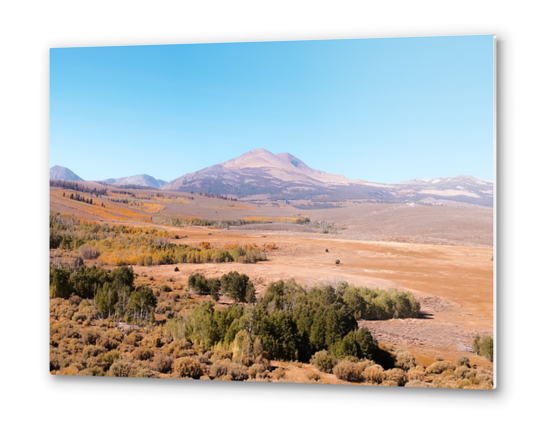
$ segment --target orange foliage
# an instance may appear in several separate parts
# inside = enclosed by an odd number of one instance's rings
[[[130,204],[132,205],[137,209],[142,210],[149,213],[158,213],[163,209],[166,207],[164,205],[156,204],[145,203],[141,204],[136,204],[133,202]]]
[[[136,220],[144,222],[151,222],[151,216],[142,214],[125,207],[113,203],[107,202],[107,200],[100,198],[97,199],[93,198],[94,203],[92,205],[69,198],[69,193],[72,193],[73,191],[60,188],[51,188],[50,193],[55,199],[58,202],[72,209],[92,215],[108,219],[119,220]],[[63,197],[63,192],[66,192],[66,197]],[[100,206],[103,201],[105,207]]]

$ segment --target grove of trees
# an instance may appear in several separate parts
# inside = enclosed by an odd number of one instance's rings
[[[105,319],[112,317],[120,321],[141,323],[142,322],[154,322],[154,313],[157,303],[156,297],[151,289],[143,286],[134,288],[134,274],[132,269],[128,267],[119,267],[108,273],[102,268],[94,266],[88,267],[84,265],[72,267],[68,266],[56,267],[50,264],[50,297],[55,298],[62,298],[66,299],[75,296],[85,299],[93,299],[97,315]]]
[[[231,272],[220,279],[207,279],[198,273],[189,277],[189,287],[200,294],[210,294],[217,301],[219,294],[227,295],[236,302],[226,310],[216,310],[209,300],[196,306],[187,313],[168,321],[165,326],[166,332],[177,338],[185,338],[193,343],[199,343],[210,348],[218,344],[229,345],[239,331],[247,331],[253,341],[257,340],[274,359],[309,361],[312,355],[321,350],[328,350],[337,358],[353,357],[373,360],[385,366],[390,366],[390,357],[388,353],[380,349],[377,342],[366,328],[359,329],[357,319],[371,319],[375,317],[411,317],[418,314],[419,304],[410,293],[394,291],[382,291],[358,288],[343,281],[335,287],[323,286],[305,290],[293,280],[277,282],[268,286],[264,295],[256,300],[253,286],[246,275]]]

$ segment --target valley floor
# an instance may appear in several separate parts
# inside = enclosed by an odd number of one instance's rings
[[[340,281],[371,288],[411,290],[422,305],[420,318],[360,322],[360,326],[367,326],[380,342],[406,349],[431,364],[437,354],[451,360],[462,355],[470,356],[471,362],[491,367],[491,363],[467,351],[476,335],[493,336],[493,247],[448,246],[405,243],[352,241],[348,240],[307,238],[301,233],[285,237],[268,233],[264,235],[237,233],[231,230],[211,230],[206,227],[167,228],[183,238],[171,242],[196,246],[205,241],[213,248],[223,247],[227,244],[253,244],[258,245],[275,244],[278,248],[268,253],[268,261],[252,264],[230,263],[181,264],[144,267],[133,266],[137,275],[146,275],[145,282],[158,286],[177,283],[186,284],[189,275],[197,273],[216,278],[231,271],[247,274],[255,286],[257,294],[264,292],[269,283],[294,278],[300,285],[335,284]]]

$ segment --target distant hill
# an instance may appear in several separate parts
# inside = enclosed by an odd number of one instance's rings
[[[397,196],[408,198],[422,203],[433,204],[452,205],[459,202],[489,206],[493,206],[493,182],[484,180],[473,176],[460,175],[455,177],[431,179],[416,179],[403,182],[394,185]]]
[[[167,181],[156,179],[148,174],[143,174],[133,176],[120,178],[112,178],[100,181],[108,184],[123,185],[128,185],[145,187],[160,188],[165,185]]]
[[[85,181],[69,169],[61,166],[55,166],[50,168],[50,180],[56,180],[77,181]]]
[[[351,180],[341,175],[331,174],[311,168],[302,161],[289,153],[280,153],[276,155],[264,149],[258,148],[233,159],[180,177],[164,185],[162,190],[190,191],[229,196],[234,196],[248,200],[281,200],[294,202],[318,202],[318,204],[356,200],[366,200],[390,202],[418,202],[423,203],[462,206],[468,205],[493,206],[493,183],[475,177],[461,176],[450,178],[412,180],[396,184],[385,184],[373,183],[361,180]]]

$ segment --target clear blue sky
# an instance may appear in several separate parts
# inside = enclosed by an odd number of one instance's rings
[[[417,178],[447,177],[462,174],[493,180],[493,36],[466,36],[317,41],[77,48],[50,49],[50,165],[66,166],[87,181],[145,173],[169,181],[189,172],[229,160],[260,146],[274,153],[289,152],[313,168],[355,179],[391,183]]]

